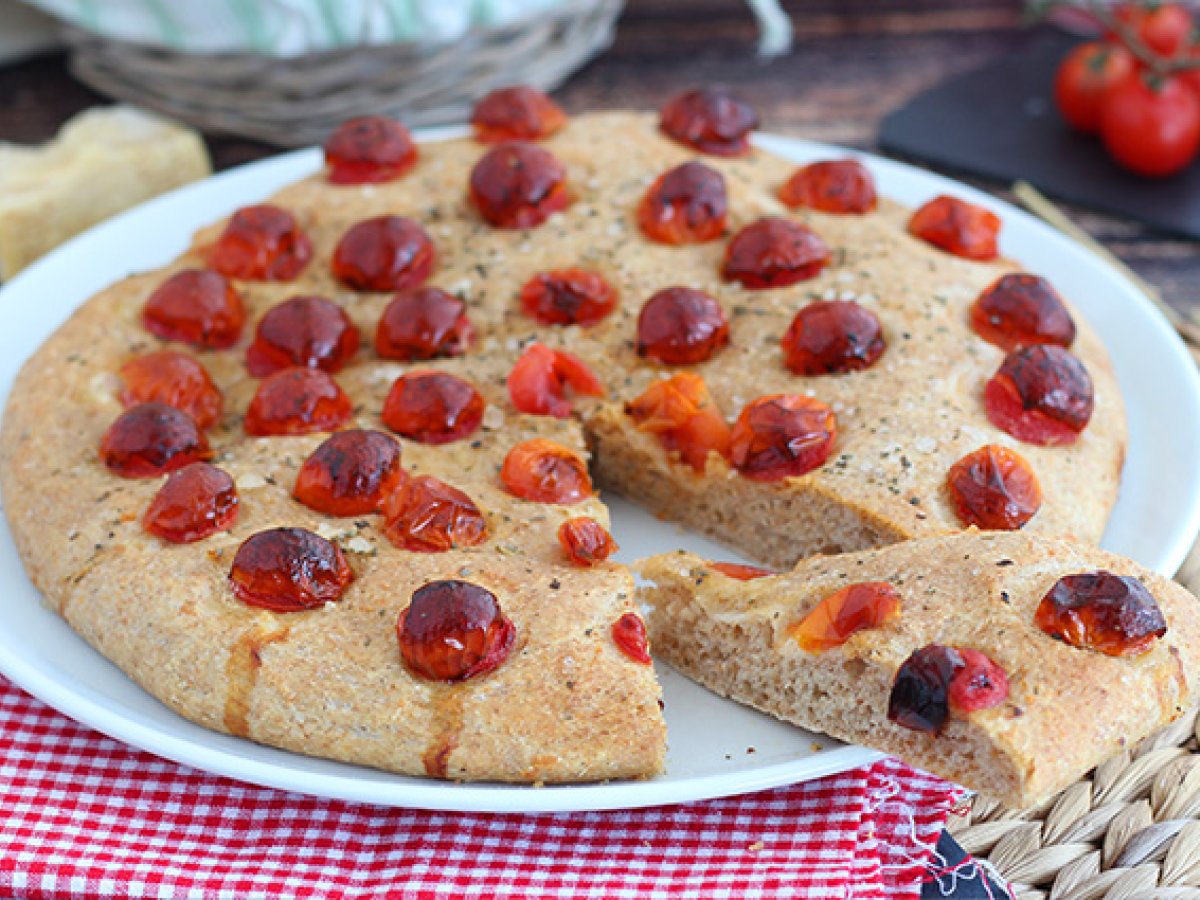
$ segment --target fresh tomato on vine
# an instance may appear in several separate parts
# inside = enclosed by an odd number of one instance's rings
[[[1095,133],[1099,130],[1101,107],[1105,94],[1111,87],[1124,81],[1134,72],[1136,65],[1133,55],[1120,45],[1097,42],[1081,44],[1066,55],[1059,67],[1054,86],[1056,102],[1065,120],[1074,128],[1085,133]]]
[[[1178,78],[1145,72],[1132,75],[1106,92],[1101,109],[1100,134],[1106,149],[1119,164],[1138,174],[1154,177],[1163,177],[1180,171],[1194,159],[1200,147],[1200,99]]]
[[[1114,18],[1133,34],[1151,51],[1162,56],[1171,57],[1183,50],[1191,36],[1195,23],[1189,10],[1182,3],[1153,3],[1149,4],[1119,3],[1113,9]],[[1117,39],[1117,33],[1109,36]]]

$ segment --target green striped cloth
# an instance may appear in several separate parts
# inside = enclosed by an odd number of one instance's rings
[[[534,16],[561,4],[564,0],[28,0],[24,1],[72,24],[105,37],[177,50],[196,52],[252,51],[285,57],[348,46],[416,41],[439,43],[454,41],[475,26],[503,24]]]

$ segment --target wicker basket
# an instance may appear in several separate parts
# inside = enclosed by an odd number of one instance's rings
[[[358,47],[284,58],[247,53],[187,54],[113,40],[69,26],[65,33],[72,50],[71,66],[76,76],[101,92],[165,114],[213,133],[234,134],[284,146],[301,146],[321,142],[339,122],[359,114],[393,115],[413,127],[465,121],[475,99],[497,87],[521,82],[550,90],[611,43],[623,0],[566,0],[560,6],[526,20],[497,27],[474,29],[457,41],[436,45],[416,43]]]

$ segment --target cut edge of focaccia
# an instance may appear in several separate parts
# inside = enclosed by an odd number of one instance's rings
[[[1181,714],[1195,702],[1200,645],[1200,620],[1195,599],[1185,589],[1128,561],[1083,544],[1014,534],[968,532],[899,543],[880,550],[809,559],[787,574],[745,581],[729,578],[695,555],[680,552],[643,559],[637,566],[651,585],[643,588],[642,599],[653,607],[650,622],[657,655],[682,673],[719,694],[801,726],[884,751],[1011,806],[1029,806],[1068,786],[1097,764]],[[1099,570],[1136,577],[1147,586],[1168,621],[1168,632],[1141,656],[1113,657],[1058,641],[1036,628],[1032,617],[1046,591],[1063,575]],[[990,657],[1007,672],[1010,694],[1000,706],[964,715],[954,711],[939,734],[903,728],[887,719],[888,702],[898,667],[916,650],[932,643],[977,649]],[[840,647],[815,655],[804,652],[786,630],[839,588],[862,581],[887,581],[901,593],[901,614],[883,626],[858,632]]]

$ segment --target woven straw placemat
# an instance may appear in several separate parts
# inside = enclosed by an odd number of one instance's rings
[[[978,796],[969,799],[953,813],[946,827],[966,851],[991,865],[1010,884],[1018,900],[1200,900],[1200,723],[1196,710],[1098,767],[1091,774],[1041,805],[1027,810],[1010,810]],[[1167,305],[1154,289],[1030,185],[1020,182],[1013,186],[1013,196],[1029,210],[1094,251],[1137,285],[1172,323],[1200,365],[1200,320],[1192,321]],[[1200,542],[1196,543],[1175,578],[1194,594],[1200,595]]]
[[[946,827],[967,852],[991,864],[1000,876],[1010,882],[1017,900],[1200,900],[1200,723],[1195,709],[1175,723],[1101,765],[1089,775],[1039,807],[1013,811],[978,796],[968,800],[953,813]],[[1175,578],[1200,596],[1200,543],[1196,544]]]
[[[966,851],[991,864],[1011,885],[1018,900],[1037,898],[1072,900],[1200,900],[1200,745],[1196,710],[1098,767],[1094,772],[1042,805],[1026,810],[1010,810],[979,797],[972,798],[953,813],[946,827]],[[1176,578],[1194,593],[1200,593],[1200,543],[1192,551]]]

